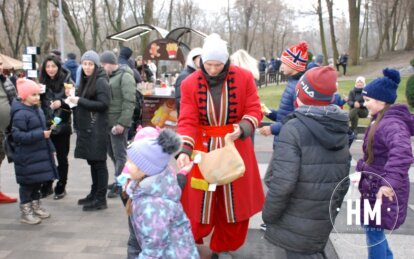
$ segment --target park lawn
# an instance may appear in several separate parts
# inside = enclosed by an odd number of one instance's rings
[[[261,102],[266,104],[266,106],[270,108],[277,109],[282,95],[286,85],[286,83],[277,85],[273,84],[258,89],[258,92]],[[397,103],[407,104],[407,101],[405,95],[406,84],[409,77],[402,77],[398,88],[397,99]],[[338,87],[341,94],[341,96],[347,96],[349,92],[354,86],[355,81],[353,80],[338,81],[339,87]],[[361,119],[359,123],[362,125],[368,125],[370,119]],[[349,106],[344,104],[344,110],[349,110]],[[269,120],[265,117],[262,121],[268,122]],[[366,82],[372,81],[372,78]]]

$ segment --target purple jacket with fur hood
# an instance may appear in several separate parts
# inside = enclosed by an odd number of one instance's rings
[[[356,170],[362,172],[362,176],[359,185],[359,189],[361,193],[361,224],[363,221],[364,211],[362,199],[368,198],[371,204],[371,208],[374,208],[376,194],[381,186],[388,186],[388,182],[395,191],[396,196],[392,202],[383,195],[381,210],[381,225],[376,225],[374,221],[369,221],[370,226],[388,229],[396,229],[404,223],[407,213],[407,208],[410,185],[408,175],[408,171],[413,161],[411,142],[410,137],[414,135],[414,115],[410,114],[407,106],[397,104],[391,106],[385,113],[383,119],[380,121],[375,134],[373,147],[374,155],[374,161],[370,164],[366,164],[367,155],[365,151],[367,147],[369,127],[365,136],[363,146],[364,154],[364,158],[359,160],[357,166]],[[369,172],[375,174],[364,173]],[[378,175],[382,177],[374,177]]]

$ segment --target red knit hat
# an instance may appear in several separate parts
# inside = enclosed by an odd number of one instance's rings
[[[35,93],[40,93],[40,86],[35,82],[31,80],[20,78],[22,79],[18,79],[16,83],[18,95],[19,95],[21,99],[26,100],[27,97]]]
[[[310,69],[302,76],[296,86],[296,97],[299,98],[302,103],[306,105],[323,106],[328,105],[333,102],[334,94],[337,90],[336,82],[337,80],[337,73],[335,69],[331,67],[327,66],[323,66]]]
[[[308,59],[308,52],[307,54],[308,47],[308,43],[305,41],[301,41],[296,45],[292,46],[284,51],[283,51],[281,59],[282,63],[297,71],[301,72],[306,70],[306,67]]]

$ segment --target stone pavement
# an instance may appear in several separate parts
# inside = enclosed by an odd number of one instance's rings
[[[77,200],[87,195],[91,183],[89,169],[86,161],[73,159],[74,140],[73,136],[70,157],[70,168],[68,184],[68,194],[63,200],[55,201],[50,197],[43,200],[44,207],[52,213],[52,217],[35,226],[24,225],[19,222],[19,211],[18,204],[0,204],[0,258],[24,259],[28,258],[35,259],[62,258],[67,259],[74,258],[78,259],[87,258],[126,258],[126,244],[128,236],[127,219],[121,201],[117,199],[108,199],[108,210],[96,212],[83,212],[77,204]],[[252,218],[250,222],[248,236],[244,246],[233,254],[234,258],[241,259],[263,259],[286,258],[284,251],[267,243],[263,238],[263,232],[258,228],[262,222],[260,213]],[[345,216],[341,214],[337,218],[336,225],[341,234],[333,233],[326,248],[327,258],[366,258],[366,248],[360,248],[349,245],[343,241],[344,236],[359,241],[362,245],[365,241],[362,232],[355,234],[348,233],[339,227],[345,223]],[[411,240],[414,234],[414,201],[413,192],[411,190],[410,207],[407,219],[404,225],[390,236],[388,240],[396,258],[414,258],[414,247]],[[255,140],[255,147],[260,170],[263,178],[272,153],[272,139],[256,135]],[[15,181],[13,165],[4,161],[1,167],[0,176],[2,192],[18,197],[18,186]],[[352,164],[351,173],[354,172],[355,161],[361,157],[361,141],[357,141],[353,146],[351,152],[354,158]],[[210,258],[211,254],[207,245],[199,247],[201,258]],[[410,170],[410,179],[414,180],[414,170]],[[109,170],[113,173],[113,168],[108,159]]]

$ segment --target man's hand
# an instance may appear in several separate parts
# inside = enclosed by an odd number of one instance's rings
[[[124,133],[125,127],[121,126],[123,125],[117,124],[118,125],[114,126],[112,130],[113,130],[113,134],[115,135],[119,135]]]
[[[234,130],[233,132],[229,133],[229,135],[230,139],[234,141],[238,139],[239,139],[239,136],[240,138],[242,132],[239,125],[237,124],[233,124]]]
[[[355,101],[354,106],[356,108],[360,108],[361,107],[359,102],[357,101]]]
[[[260,127],[259,132],[260,134],[266,136],[268,136],[272,134],[271,131],[271,127],[269,126],[265,126],[261,128]]]

